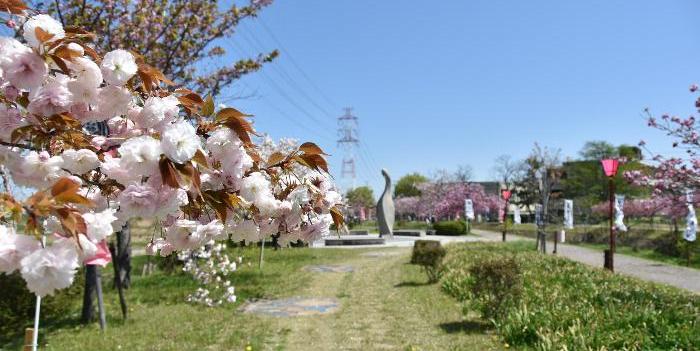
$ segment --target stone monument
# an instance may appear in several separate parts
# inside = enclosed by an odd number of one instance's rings
[[[383,168],[381,172],[385,180],[385,188],[377,204],[377,217],[380,237],[386,237],[393,238],[393,228],[395,216],[395,210],[392,195],[392,186],[390,177],[386,170]]]

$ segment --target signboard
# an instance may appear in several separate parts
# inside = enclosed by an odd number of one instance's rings
[[[614,219],[614,225],[617,230],[622,232],[626,232],[627,228],[624,222],[624,211],[623,213],[625,197],[624,195],[615,195],[614,212],[615,212]]]
[[[465,218],[469,220],[474,220],[475,217],[473,205],[473,201],[470,199],[465,199]]]
[[[573,214],[573,200],[565,199],[564,202],[564,227],[567,229],[573,229],[574,226],[573,221],[574,223]]]
[[[684,238],[686,241],[693,242],[696,240],[697,226],[697,218],[694,206],[693,199],[693,194],[690,190],[686,190],[686,198],[688,210],[686,221],[686,228],[684,232]]]

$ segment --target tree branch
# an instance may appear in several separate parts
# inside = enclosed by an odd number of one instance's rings
[[[10,143],[2,141],[0,141],[0,145],[11,147],[17,147],[23,149],[35,151],[39,152],[41,150],[37,148],[30,145],[24,144],[20,144]]]

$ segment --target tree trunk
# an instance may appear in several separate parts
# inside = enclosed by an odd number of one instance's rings
[[[96,292],[97,272],[97,267],[94,265],[85,265],[85,280],[83,302],[81,317],[81,323],[87,324],[91,322],[95,319],[94,300]]]
[[[123,318],[126,320],[128,311],[125,298],[124,291],[121,280],[115,278],[115,284],[118,291],[119,299]],[[120,272],[119,261],[113,258],[113,264],[115,276]],[[112,257],[116,257],[116,249],[114,244],[110,243],[109,248]]]
[[[672,222],[673,224],[673,229],[674,237],[677,237],[679,233],[678,224],[678,222],[676,218],[673,218]]]
[[[119,268],[118,274],[115,274],[115,280],[114,285],[119,287],[117,280],[119,279],[122,288],[127,289],[130,287],[131,259],[131,246],[130,225],[127,223],[117,234],[116,239],[117,237],[116,257],[113,258]]]

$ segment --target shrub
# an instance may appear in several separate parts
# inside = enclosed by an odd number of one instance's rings
[[[510,345],[539,350],[623,350],[700,350],[700,297],[675,288],[654,284],[588,267],[562,258],[537,254],[527,242],[506,244],[470,244],[450,247],[442,272],[442,289],[464,303],[467,308],[481,307],[483,295],[494,294],[493,289],[508,283],[498,281],[479,283],[477,279],[510,275],[506,270],[510,264],[494,267],[492,262],[512,260],[516,263],[523,283],[519,298],[512,298],[501,313],[495,313],[491,320],[498,334]],[[475,289],[476,284],[484,285],[483,289]]]
[[[520,301],[523,288],[522,275],[517,261],[513,258],[508,258],[504,260],[500,259],[493,259],[474,265],[469,268],[469,278],[466,282],[470,291],[470,304],[472,308],[480,312],[484,318],[489,319],[503,316],[508,307],[516,305]]]
[[[441,221],[434,224],[433,227],[436,231],[436,235],[461,235],[466,234],[467,228],[466,223],[462,221]]]
[[[427,274],[429,283],[434,283],[438,281],[443,259],[446,254],[446,250],[441,245],[440,241],[424,240],[416,240],[412,252],[411,263],[421,265]]]
[[[24,281],[18,272],[8,275],[0,273],[0,345],[11,341],[23,333],[26,327],[31,327],[34,319],[36,296],[27,289]],[[52,296],[48,296],[42,299],[41,310],[41,319],[42,323],[54,321],[68,316],[77,311],[75,303],[79,301],[83,290],[84,282],[84,272],[81,268],[76,274],[74,283],[69,288],[59,291]]]
[[[668,232],[661,235],[653,239],[654,251],[664,255],[676,257],[680,257],[681,253],[678,236],[680,235],[672,232]]]

